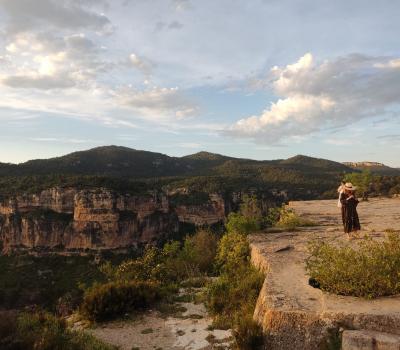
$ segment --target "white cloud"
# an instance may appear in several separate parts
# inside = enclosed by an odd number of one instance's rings
[[[143,57],[139,57],[137,54],[133,53],[129,56],[129,61],[131,65],[132,65],[141,71],[144,75],[148,76],[151,74],[153,67],[154,66],[152,62]]]
[[[248,117],[240,120],[224,132],[235,137],[250,138],[263,143],[277,143],[288,137],[306,135],[325,128],[343,126],[368,117],[376,116],[391,112],[394,107],[400,105],[400,95],[397,90],[400,85],[400,60],[354,54],[323,62],[319,64],[315,63],[312,55],[308,53],[299,59],[296,63],[282,67],[272,67],[270,74],[271,84],[275,94],[281,97],[278,101],[273,103],[259,115]]]
[[[47,28],[51,26],[58,28],[69,29],[88,28],[101,31],[109,31],[111,26],[109,19],[103,15],[92,10],[87,2],[66,0],[0,0],[0,6],[7,14],[9,18],[8,27],[9,32],[14,33],[22,32],[34,28],[43,27]]]
[[[400,68],[400,59],[392,59],[387,62],[381,63],[377,63],[375,66],[379,68]]]
[[[0,80],[1,83],[12,88],[35,89],[45,90],[58,89],[70,88],[76,85],[74,81],[68,77],[63,76],[59,76],[55,77],[49,74],[42,75],[33,73],[28,75],[20,75],[8,76]]]
[[[43,90],[62,89],[70,88],[76,86],[87,88],[87,86],[94,82],[96,77],[112,67],[111,62],[103,61],[99,55],[99,51],[94,42],[85,36],[85,34],[77,34],[62,36],[56,36],[52,34],[42,33],[27,32],[17,34],[6,45],[7,57],[8,63],[7,67],[0,67],[0,84],[15,88],[34,88]]]
[[[193,116],[197,113],[197,107],[180,92],[178,88],[159,88],[156,87],[144,90],[136,90],[132,88],[125,88],[115,92],[115,98],[120,105],[128,107],[147,119],[159,120],[166,119],[181,119]]]

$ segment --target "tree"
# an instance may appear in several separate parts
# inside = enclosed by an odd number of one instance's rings
[[[350,182],[357,187],[359,192],[362,196],[363,200],[368,200],[368,194],[373,180],[373,176],[369,170],[364,170],[360,173],[354,173],[346,174],[345,176],[345,180],[346,182]]]
[[[231,213],[228,215],[228,219],[225,226],[228,232],[234,232],[244,234],[248,234],[260,230],[262,223],[263,219],[262,214],[258,200],[255,196],[244,195],[243,200],[238,213]]]

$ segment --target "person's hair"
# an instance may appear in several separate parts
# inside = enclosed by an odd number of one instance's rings
[[[346,181],[342,180],[341,182],[344,186],[346,183]]]

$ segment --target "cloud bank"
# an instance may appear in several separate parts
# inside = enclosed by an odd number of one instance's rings
[[[270,85],[279,99],[274,102],[259,115],[250,116],[238,121],[224,132],[232,136],[242,138],[249,138],[261,143],[273,144],[282,141],[287,137],[307,135],[325,128],[346,126],[365,118],[384,115],[395,111],[400,105],[400,95],[398,89],[400,85],[400,60],[396,58],[374,57],[358,54],[353,54],[317,63],[311,53],[307,53],[296,62],[284,67],[273,67],[270,72]]]

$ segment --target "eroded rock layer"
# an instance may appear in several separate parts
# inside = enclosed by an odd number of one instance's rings
[[[155,193],[139,196],[118,194],[103,188],[94,190],[77,190],[73,188],[52,188],[35,195],[26,195],[5,199],[0,204],[0,239],[5,253],[18,249],[49,249],[53,250],[84,249],[109,249],[129,247],[142,244],[158,242],[178,234],[181,224],[191,224],[195,226],[209,225],[223,222],[229,209],[221,196],[217,194],[210,194],[208,200],[201,204],[175,204],[166,193]]]

